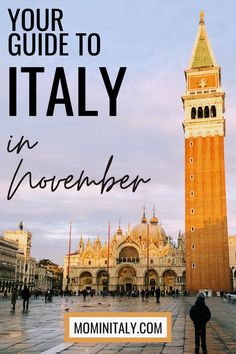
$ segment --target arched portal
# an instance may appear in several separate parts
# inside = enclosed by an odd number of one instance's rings
[[[136,248],[135,248],[131,246],[127,246],[123,248],[122,249],[119,254],[119,263],[124,262],[131,262],[135,263],[139,262],[139,254]]]
[[[155,290],[155,289],[158,285],[158,275],[156,271],[151,269],[145,273],[144,282],[146,288],[150,290],[150,289]]]
[[[90,272],[86,271],[85,271],[81,273],[79,277],[79,284],[81,288],[86,289],[91,289],[92,287],[92,274]]]
[[[127,292],[136,291],[137,289],[137,283],[136,272],[133,267],[127,266],[123,266],[118,272],[118,290]]]
[[[173,270],[166,270],[163,274],[162,276],[163,280],[163,284],[164,290],[169,292],[170,291],[174,290],[176,279],[177,275],[176,274]]]
[[[100,291],[104,291],[108,290],[109,279],[109,275],[107,271],[106,270],[102,270],[98,272],[96,278],[97,289],[100,293]]]

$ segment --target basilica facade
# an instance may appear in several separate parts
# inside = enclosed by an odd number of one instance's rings
[[[128,227],[127,231],[123,231],[120,225],[109,241],[102,244],[99,235],[92,244],[89,238],[85,243],[81,235],[77,251],[64,257],[64,273],[63,288],[75,291],[86,289],[98,292],[105,290],[114,291],[135,291],[145,289],[154,289],[159,285],[161,290],[170,291],[176,289],[185,290],[185,241],[184,236],[179,232],[178,238],[176,244],[172,241],[171,237],[167,236],[164,230],[154,212],[150,220],[147,219],[144,211],[140,223],[132,228]]]

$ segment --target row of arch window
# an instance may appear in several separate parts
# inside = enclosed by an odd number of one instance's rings
[[[209,107],[210,106],[205,106],[204,108],[200,106],[201,107],[195,108],[197,107],[192,107],[191,112],[191,119],[202,118],[216,117],[216,108],[214,104],[213,106]]]

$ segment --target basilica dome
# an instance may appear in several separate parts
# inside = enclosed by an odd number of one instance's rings
[[[149,241],[152,243],[156,244],[156,246],[164,245],[166,244],[167,236],[164,229],[161,227],[157,217],[156,217],[154,213],[152,217],[150,220],[149,225],[145,214],[144,212],[141,221],[138,225],[134,226],[131,232],[131,236],[134,241],[139,242],[145,241],[146,243],[148,236],[148,228],[149,230]]]

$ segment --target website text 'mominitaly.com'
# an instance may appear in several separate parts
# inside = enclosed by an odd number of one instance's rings
[[[97,341],[102,340],[111,340],[120,341],[124,339],[128,340],[131,339],[151,341],[170,341],[171,333],[171,317],[169,313],[158,314],[154,315],[155,314],[140,315],[138,314],[134,315],[131,313],[125,313],[122,317],[122,312],[117,315],[113,313],[94,314],[92,313],[88,314],[84,313],[82,315],[74,313],[65,315],[65,340],[75,341],[79,341],[82,339],[86,340],[96,339]]]

